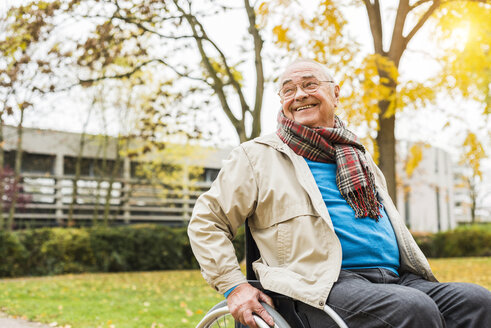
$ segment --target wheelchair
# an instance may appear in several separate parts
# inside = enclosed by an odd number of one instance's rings
[[[275,310],[267,304],[260,302],[274,320],[275,324],[274,328],[309,328],[308,322],[306,324],[306,319],[301,317],[296,310],[295,300],[289,297],[263,289],[259,281],[258,281],[252,268],[252,263],[259,258],[260,254],[256,244],[252,236],[246,220],[245,227],[246,265],[246,276],[249,283],[256,288],[261,290],[272,298],[275,308]],[[223,300],[210,309],[204,317],[195,328],[231,327],[238,328],[248,328],[235,320],[229,312],[226,300]],[[323,311],[341,328],[349,328],[341,317],[331,308],[326,304]],[[259,328],[272,328],[258,316],[254,315],[254,320]]]

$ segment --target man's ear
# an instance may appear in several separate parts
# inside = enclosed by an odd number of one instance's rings
[[[335,85],[334,90],[335,96],[337,100],[339,100],[340,90],[340,89],[339,85]]]

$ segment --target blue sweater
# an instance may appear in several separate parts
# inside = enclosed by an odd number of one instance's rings
[[[343,257],[342,258],[342,269],[384,268],[392,271],[397,274],[400,263],[398,245],[393,229],[386,213],[385,209],[381,209],[382,216],[378,222],[367,217],[363,218],[355,218],[355,212],[341,195],[336,183],[336,164],[316,162],[305,159],[312,173],[326,205],[328,209],[336,234],[341,242]]]

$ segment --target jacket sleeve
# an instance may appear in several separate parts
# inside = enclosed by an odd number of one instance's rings
[[[223,167],[209,190],[200,196],[196,202],[188,228],[188,233],[192,250],[200,265],[202,274],[206,281],[219,292],[223,294],[229,289],[247,280],[242,273],[236,256],[232,241],[236,234],[237,230],[254,211],[258,194],[256,181],[248,158],[243,148],[239,146],[232,151],[228,159],[223,163]]]

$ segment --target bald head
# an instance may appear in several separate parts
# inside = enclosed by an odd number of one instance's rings
[[[320,75],[319,78],[327,80],[334,80],[332,76],[326,66],[318,62],[311,59],[301,58],[299,58],[287,65],[284,71],[281,75],[279,79],[279,82],[278,89],[281,89],[282,85],[283,85],[284,77],[290,70],[290,69],[298,64],[306,63],[318,67]]]

